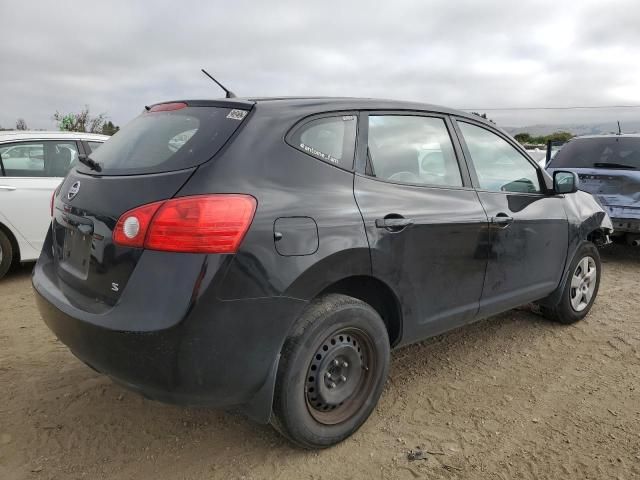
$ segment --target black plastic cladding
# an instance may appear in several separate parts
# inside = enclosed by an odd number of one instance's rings
[[[255,420],[268,421],[280,349],[291,328],[309,301],[324,291],[342,290],[367,300],[369,294],[395,336],[394,345],[404,345],[530,301],[557,296],[561,279],[579,244],[594,230],[611,228],[606,215],[595,201],[589,202],[579,195],[527,194],[478,191],[472,164],[455,120],[460,118],[483,126],[513,142],[505,133],[472,115],[440,107],[389,100],[294,98],[290,99],[240,99],[185,101],[190,106],[221,106],[252,111],[215,158],[188,171],[149,176],[83,178],[81,191],[71,208],[91,219],[103,214],[112,224],[122,212],[144,203],[171,197],[210,193],[241,193],[255,195],[259,208],[237,255],[200,255],[137,251],[138,259],[114,307],[106,306],[98,313],[89,308],[91,297],[66,284],[56,273],[52,249],[54,239],[50,232],[32,278],[42,314],[50,328],[84,361],[146,395],[166,401],[217,406],[239,406]],[[426,187],[381,181],[365,175],[366,114],[371,111],[436,115],[446,119],[466,186],[459,188]],[[338,168],[286,144],[285,136],[300,120],[329,113],[356,112],[360,118],[354,171]],[[309,248],[305,234],[289,240],[286,251],[305,254],[283,255],[274,246],[274,221],[282,217],[311,218],[317,226],[317,247]],[[107,284],[118,261],[132,261],[133,252],[116,250],[113,259],[94,259],[96,281]],[[391,213],[412,218],[414,225],[398,233],[376,226],[375,220]],[[509,231],[492,228],[491,217],[504,210],[516,219]],[[60,194],[54,204],[59,212],[69,207]],[[80,175],[72,172],[62,186],[62,193]],[[540,170],[541,181],[549,188],[550,177]],[[525,271],[533,272],[529,283],[521,281]],[[381,308],[380,297],[390,304],[392,308]]]

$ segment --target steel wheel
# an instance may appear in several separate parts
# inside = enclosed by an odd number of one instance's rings
[[[282,348],[274,393],[273,408],[270,423],[281,433],[295,443],[305,448],[326,448],[343,440],[355,432],[366,420],[374,409],[383,390],[388,371],[390,355],[390,344],[386,325],[376,310],[361,300],[343,294],[331,293],[317,298],[307,307],[296,321]]]
[[[578,263],[572,277],[571,282],[570,299],[572,308],[577,312],[583,311],[591,302],[596,286],[597,269],[595,260],[589,256],[585,256]]]
[[[307,407],[312,417],[317,421],[326,425],[333,425],[343,422],[353,416],[369,397],[375,384],[373,375],[369,374],[375,369],[375,358],[372,354],[373,342],[364,331],[356,329],[342,329],[327,337],[316,350],[309,365],[305,385],[305,395]]]

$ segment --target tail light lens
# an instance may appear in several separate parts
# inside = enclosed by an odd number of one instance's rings
[[[179,110],[187,107],[187,103],[177,102],[171,103],[158,104],[152,107],[148,110],[149,112],[172,111]]]
[[[114,242],[119,245],[164,251],[196,253],[235,253],[243,239],[253,219],[256,207],[256,200],[253,196],[236,194],[218,194],[183,197],[145,205],[124,213],[117,222],[113,235]]]
[[[59,192],[61,188],[61,185],[59,185],[53,192],[51,197],[50,204],[50,213],[52,218],[53,218],[54,212],[54,206],[55,198]]]
[[[119,219],[113,232],[113,239],[116,244],[124,246],[139,248],[144,247],[145,237],[154,215],[164,202],[156,202],[150,204],[144,205],[124,213]]]

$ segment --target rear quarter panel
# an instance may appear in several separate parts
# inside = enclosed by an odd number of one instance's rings
[[[226,275],[216,291],[219,299],[230,300],[276,296],[286,296],[307,300],[312,298],[330,284],[347,276],[371,273],[369,250],[362,219],[353,195],[353,172],[341,169],[317,159],[290,146],[284,140],[286,132],[307,113],[303,110],[292,109],[286,112],[258,104],[240,132],[212,161],[202,165],[177,196],[207,193],[242,193],[254,195],[258,203],[254,220],[238,252],[230,262]],[[304,255],[280,255],[276,248],[274,238],[274,222],[283,216],[312,218],[317,225],[317,239],[308,239],[315,244],[303,251],[314,253]]]

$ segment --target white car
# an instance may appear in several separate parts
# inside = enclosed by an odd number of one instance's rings
[[[534,160],[543,168],[545,167],[546,161],[546,157],[547,153],[546,150],[545,150],[538,148],[533,148],[531,149],[526,149],[526,150],[530,157]]]
[[[66,175],[68,171],[78,160],[80,155],[87,156],[110,137],[104,135],[72,132],[14,131],[1,131],[0,136],[0,279],[4,276],[13,262],[18,261],[23,262],[35,260],[39,256],[50,222],[50,204],[53,193]]]

